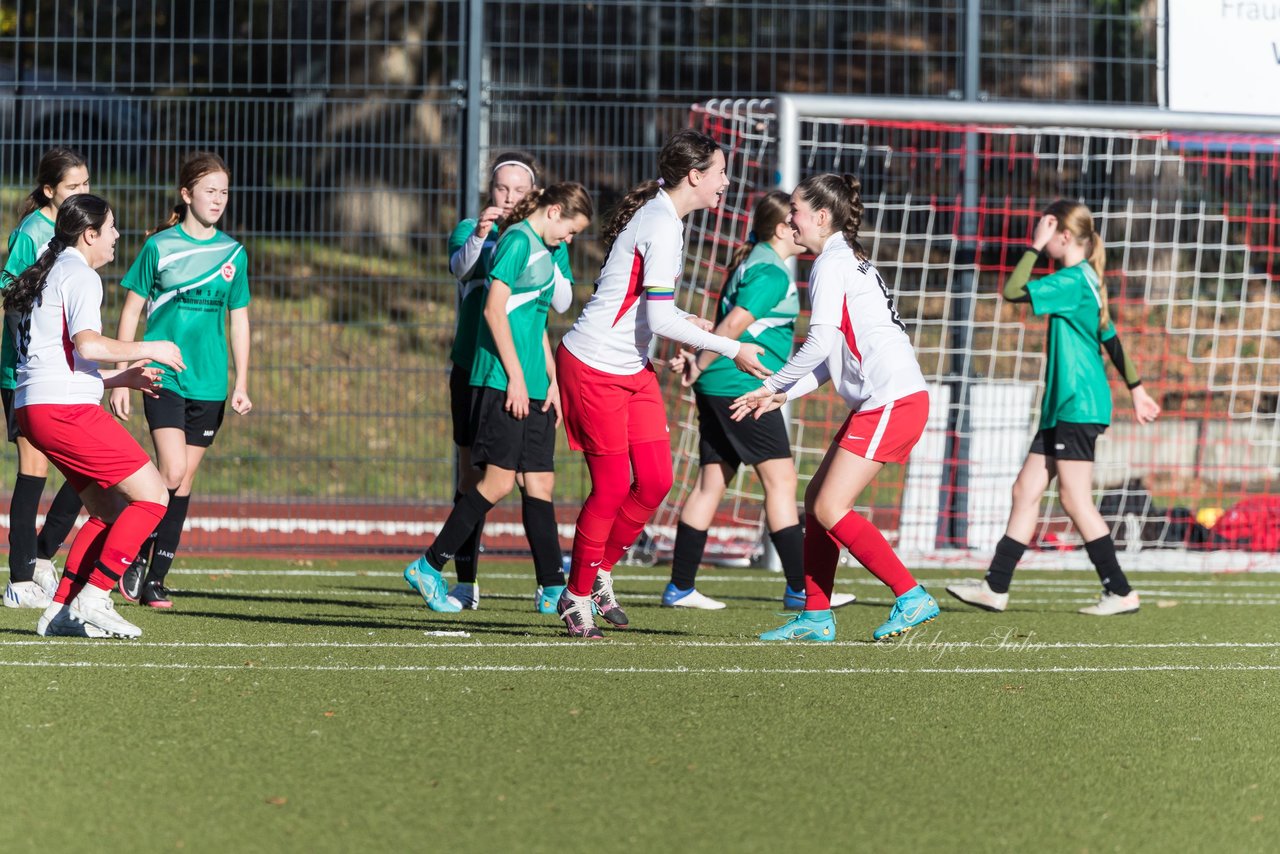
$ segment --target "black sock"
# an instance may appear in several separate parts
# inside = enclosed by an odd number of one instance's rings
[[[494,505],[481,495],[478,488],[474,487],[456,502],[450,514],[436,538],[424,554],[431,566],[438,570],[443,569],[449,561],[453,560],[462,546],[477,527],[482,524],[487,513]]]
[[[1114,542],[1111,536],[1107,534],[1093,541],[1085,543],[1085,549],[1100,579],[1105,590],[1119,596],[1125,596],[1131,592],[1131,588],[1118,562]]]
[[[46,481],[45,477],[36,477],[19,473],[14,486],[10,508],[9,559],[10,581],[15,583],[33,580],[36,555],[36,522],[40,501]]]
[[[54,498],[38,537],[36,552],[38,558],[51,559],[58,551],[74,526],[83,505],[81,499],[69,482],[64,482]]]
[[[551,501],[535,498],[525,495],[522,499],[522,519],[531,551],[538,584],[544,588],[565,585],[562,565],[562,555],[554,507]]]
[[[1017,564],[1028,547],[1006,535],[997,543],[994,556],[985,577],[987,584],[994,593],[1007,593],[1010,586],[1012,577]]]
[[[156,529],[153,550],[146,578],[147,582],[158,582],[163,583],[172,564],[181,536],[182,530],[188,511],[190,496],[177,496],[171,493],[168,506],[164,516]]]
[[[805,590],[805,583],[803,541],[804,534],[802,525],[798,524],[768,534],[780,560],[787,585],[791,590],[800,591]]]
[[[679,590],[689,590],[694,588],[697,573],[704,554],[708,531],[696,529],[680,521],[678,524],[672,561],[671,583]]]
[[[458,549],[454,557],[455,569],[458,583],[474,583],[477,577],[478,569],[478,557],[484,524],[483,517]],[[454,499],[455,507],[462,497],[462,493],[456,491]]]

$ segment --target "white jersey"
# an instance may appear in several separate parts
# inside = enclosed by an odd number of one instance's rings
[[[646,289],[652,290],[649,298],[672,299],[683,268],[684,229],[674,205],[665,190],[659,189],[656,196],[638,209],[614,242],[595,284],[595,291],[570,331],[564,336],[562,343],[575,357],[592,368],[615,375],[631,375],[643,370],[648,363],[652,332],[649,322]]]
[[[96,363],[85,359],[74,350],[73,337],[86,329],[101,333],[102,326],[100,310],[103,296],[101,279],[76,249],[67,247],[54,263],[36,303],[29,312],[20,317],[16,343],[18,354],[15,408],[34,404],[99,405],[105,388]]]
[[[812,268],[809,283],[811,309],[810,339],[787,365],[764,384],[777,392],[788,389],[809,372],[829,376],[838,394],[854,410],[874,410],[927,388],[911,343],[885,283],[871,261],[859,259],[839,231],[829,237]],[[816,352],[810,341],[828,342]]]

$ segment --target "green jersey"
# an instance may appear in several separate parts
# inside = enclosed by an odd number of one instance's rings
[[[219,230],[207,240],[195,240],[177,225],[152,235],[145,243],[140,254],[121,282],[123,287],[148,299],[145,341],[170,340],[180,347],[187,370],[180,372],[165,371],[160,385],[190,400],[225,401],[228,391],[227,311],[247,307],[250,301],[245,249],[236,241]]]
[[[1101,344],[1117,335],[1113,325],[1100,331],[1101,301],[1100,283],[1095,270],[1086,260],[1048,276],[1028,283],[1027,288],[1034,314],[1049,316],[1046,343],[1046,384],[1043,396],[1039,429],[1048,429],[1061,422],[1110,425],[1112,411],[1112,401],[1101,352]]]
[[[483,325],[482,317],[486,286],[495,249],[499,241],[499,226],[495,223],[483,240],[478,255],[465,269],[457,273],[458,281],[458,311],[454,343],[449,357],[454,365],[469,371],[472,367],[477,345],[477,337]],[[467,244],[477,228],[476,219],[465,219],[455,228],[449,239],[448,251],[451,261]]]
[[[547,324],[548,311],[559,277],[572,281],[566,242],[550,250],[525,221],[507,229],[493,254],[490,278],[508,285],[512,289],[505,308],[517,356],[524,374],[525,383],[531,400],[546,400],[549,384],[543,340]],[[502,364],[489,326],[481,319],[470,384],[501,390],[507,389],[507,375]]]
[[[26,216],[11,234],[8,243],[8,257],[2,270],[16,278],[37,260],[54,234],[54,223],[38,209]],[[16,373],[17,353],[15,344],[16,336],[17,316],[11,318],[6,314],[0,351],[0,389],[16,389]],[[5,275],[0,282],[0,288],[6,287],[10,279]]]
[[[783,261],[768,243],[759,243],[735,271],[723,289],[717,308],[716,321],[717,325],[737,306],[749,312],[755,319],[738,339],[743,342],[755,343],[764,348],[759,360],[771,371],[779,370],[790,357],[794,338],[794,330],[800,307],[797,287]],[[736,397],[759,388],[761,381],[739,370],[732,361],[718,356],[698,378],[694,385],[695,391],[705,395],[725,397]]]

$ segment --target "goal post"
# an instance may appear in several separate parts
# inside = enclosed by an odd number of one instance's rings
[[[713,309],[730,253],[746,237],[755,200],[770,188],[793,189],[805,176],[825,171],[852,172],[863,180],[863,243],[894,293],[931,391],[933,411],[926,433],[907,466],[889,466],[858,503],[913,565],[983,565],[1003,530],[1012,484],[1034,431],[1043,366],[1044,321],[999,298],[1000,285],[1027,245],[1038,213],[1056,197],[1088,203],[1108,250],[1107,282],[1118,330],[1164,415],[1152,426],[1135,425],[1125,387],[1108,364],[1116,410],[1111,428],[1099,442],[1094,492],[1130,567],[1280,568],[1280,560],[1262,542],[1269,499],[1280,486],[1280,197],[1280,118],[1175,113],[1157,109],[788,95],[769,100],[712,100],[693,108],[693,124],[719,140],[727,153],[732,184],[721,208],[694,216],[688,232],[689,261],[681,305],[704,314]],[[710,540],[709,557],[758,558],[763,527],[762,490],[748,471],[734,481]],[[677,484],[650,528],[649,550],[661,558],[670,546],[680,506],[697,472],[697,422],[690,396],[668,382],[674,420]],[[790,420],[803,488],[846,412],[827,388],[796,403]],[[1055,567],[1088,566],[1079,541],[1051,491],[1027,562]],[[1223,527],[1203,525],[1220,511],[1226,514]],[[799,279],[803,283],[811,259],[800,260]]]

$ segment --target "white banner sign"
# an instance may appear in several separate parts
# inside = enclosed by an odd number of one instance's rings
[[[1169,109],[1180,111],[1234,113],[1280,116],[1280,0],[1168,0],[1167,92]]]

